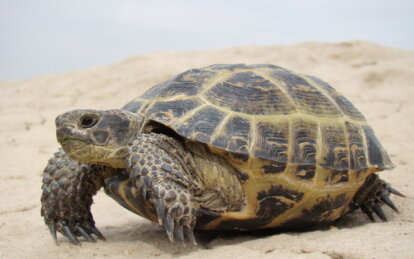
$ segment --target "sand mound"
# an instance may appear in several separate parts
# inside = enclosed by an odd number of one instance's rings
[[[0,155],[0,258],[31,257],[51,258],[90,257],[170,257],[253,258],[273,258],[277,256],[288,258],[401,258],[414,257],[414,211],[413,194],[414,142],[413,138],[414,120],[414,52],[395,49],[364,42],[347,42],[338,44],[306,43],[292,46],[240,47],[220,50],[196,52],[163,52],[137,56],[116,64],[58,75],[48,75],[28,80],[0,82],[0,126],[1,136]],[[259,236],[243,234],[235,236],[198,234],[200,246],[183,248],[178,244],[171,244],[162,229],[120,207],[102,192],[97,195],[93,211],[97,225],[109,241],[95,244],[83,243],[81,247],[72,246],[61,236],[61,246],[55,246],[40,215],[41,174],[49,157],[58,147],[55,137],[54,120],[55,116],[67,110],[79,108],[118,108],[153,85],[189,68],[206,66],[214,63],[267,63],[276,64],[295,71],[320,77],[331,84],[351,100],[365,115],[397,166],[394,170],[381,173],[381,177],[387,180],[402,192],[408,195],[407,199],[393,198],[402,213],[394,215],[390,210],[386,210],[389,221],[385,223],[370,223],[362,213],[354,213],[329,230],[319,230],[300,233],[287,233]]]

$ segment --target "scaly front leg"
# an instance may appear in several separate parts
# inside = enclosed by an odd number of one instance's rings
[[[141,193],[142,199],[150,201],[155,208],[158,218],[159,224],[164,225],[169,238],[172,242],[176,236],[181,242],[185,243],[185,234],[192,243],[196,244],[193,232],[193,229],[196,223],[196,213],[198,205],[193,198],[201,193],[201,189],[200,185],[192,174],[192,161],[190,156],[176,140],[166,136],[155,134],[143,134],[129,144],[126,159],[127,170],[130,174],[130,179],[135,182],[136,187]]]
[[[81,245],[76,236],[82,236],[87,240],[91,242],[97,242],[92,236],[93,233],[100,239],[104,240],[103,236],[96,227],[90,209],[93,201],[92,196],[96,194],[103,184],[102,171],[111,169],[103,166],[84,164],[71,159],[60,149],[49,161],[47,167],[44,169],[41,201],[42,205],[41,214],[44,218],[56,243],[57,239],[56,231],[60,232],[68,238],[72,244]]]

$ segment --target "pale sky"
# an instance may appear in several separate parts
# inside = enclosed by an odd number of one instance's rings
[[[368,40],[379,44],[414,50],[414,0],[250,0],[207,0],[203,1],[177,0],[145,0],[0,0],[0,80],[28,78],[51,73],[59,73],[113,63],[138,54],[159,51],[180,51],[213,49],[247,45],[278,45],[293,44],[309,41],[321,41],[334,42],[350,40]]]

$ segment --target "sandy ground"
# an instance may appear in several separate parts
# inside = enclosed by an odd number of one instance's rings
[[[67,258],[112,257],[209,258],[345,258],[414,258],[414,158],[414,134],[414,52],[385,47],[365,42],[346,42],[337,44],[307,43],[292,46],[240,47],[221,50],[182,53],[166,52],[136,56],[116,64],[56,75],[49,75],[22,81],[0,82],[0,155],[0,258]],[[245,234],[235,235],[214,235],[196,234],[200,244],[196,247],[170,243],[162,228],[125,210],[101,192],[96,197],[93,212],[97,226],[107,238],[107,242],[83,243],[81,247],[71,245],[60,235],[61,246],[55,246],[47,228],[40,216],[41,174],[48,159],[58,147],[55,137],[54,117],[67,110],[78,108],[118,108],[153,85],[189,68],[206,66],[215,63],[267,63],[276,64],[299,72],[317,76],[330,83],[352,101],[366,116],[396,165],[394,170],[380,173],[382,177],[409,197],[393,199],[402,213],[396,214],[386,208],[389,221],[384,223],[370,223],[362,213],[354,213],[328,230],[319,230],[297,233],[283,233],[259,236]]]

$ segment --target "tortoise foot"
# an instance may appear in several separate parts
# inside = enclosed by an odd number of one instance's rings
[[[406,196],[396,190],[392,187],[386,182],[382,180],[376,175],[371,175],[367,179],[365,184],[356,195],[354,200],[356,206],[360,208],[369,218],[373,222],[375,222],[374,214],[378,216],[382,221],[387,221],[386,216],[382,208],[383,205],[386,205],[398,214],[400,212],[390,198],[390,195],[393,194],[402,197]]]
[[[176,238],[185,245],[185,236],[187,236],[188,240],[195,245],[197,245],[193,232],[196,221],[196,211],[192,202],[189,193],[169,183],[160,183],[155,188],[151,200],[155,207],[158,218],[159,224],[164,226],[171,243]]]
[[[83,236],[86,241],[94,243],[98,241],[91,235],[93,234],[97,236],[101,240],[105,241],[105,238],[95,226],[94,224],[89,222],[87,223],[73,225],[69,225],[64,221],[58,220],[57,222],[47,223],[51,234],[56,244],[58,245],[57,238],[57,232],[61,233],[68,238],[71,243],[75,245],[81,245],[77,237],[78,236]]]
[[[96,242],[92,234],[96,235],[99,239],[104,240],[103,236],[96,227],[90,209],[92,202],[92,196],[96,193],[100,186],[100,180],[98,174],[98,167],[80,163],[69,158],[63,151],[59,151],[50,159],[48,164],[44,171],[42,187],[43,191],[41,199],[42,204],[41,213],[48,228],[56,244],[58,244],[57,237],[57,232],[59,232],[68,238],[71,243],[75,245],[81,245],[77,237],[82,235],[88,242]]]

